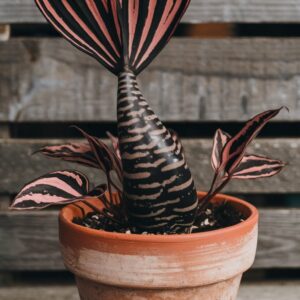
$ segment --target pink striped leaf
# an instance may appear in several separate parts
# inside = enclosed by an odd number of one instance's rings
[[[271,159],[263,156],[253,155],[245,155],[240,163],[234,171],[231,178],[236,179],[253,179],[263,177],[270,177],[280,172],[285,165],[282,161],[278,160]]]
[[[57,145],[44,147],[33,153],[41,153],[46,156],[53,158],[56,158],[71,162],[73,162],[90,167],[99,168],[99,165],[95,156],[89,144],[90,143],[68,143],[70,144]]]
[[[51,205],[62,205],[74,202],[80,200],[89,193],[89,182],[87,177],[83,174],[77,171],[64,170],[62,171],[56,171],[42,176],[25,185],[16,197],[11,207],[13,209],[17,209],[21,210],[28,209],[41,209]]]
[[[221,157],[221,164],[220,168],[225,170],[229,174],[238,166],[242,159],[245,153],[246,148],[249,144],[257,135],[268,122],[279,113],[282,108],[273,110],[269,110],[261,113],[255,116],[247,122],[243,128],[233,137],[227,142],[223,149]]]
[[[167,43],[173,34],[180,20],[189,4],[190,0],[84,0],[73,1],[69,0],[35,0],[38,7],[50,24],[67,40],[80,50],[96,59],[109,70],[117,75],[123,70],[125,60],[135,75],[139,73],[154,59]]]
[[[110,171],[115,171],[121,183],[123,178],[122,171],[122,167],[121,162],[116,156],[112,150],[103,142],[96,137],[90,135],[81,129],[75,126],[73,127],[77,128],[87,140],[95,157],[99,167],[101,169],[109,176]]]
[[[219,168],[221,163],[221,159],[222,151],[225,145],[229,140],[232,137],[227,133],[225,132],[220,129],[218,129],[215,134],[213,142],[213,147],[211,157],[211,164],[213,168],[215,171]]]

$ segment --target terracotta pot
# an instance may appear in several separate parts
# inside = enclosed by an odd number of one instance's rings
[[[239,224],[226,228],[208,232],[182,235],[144,235],[113,233],[86,228],[72,223],[73,216],[82,216],[80,209],[72,204],[62,209],[59,220],[61,250],[66,267],[75,274],[79,293],[82,300],[118,300],[122,299],[139,300],[149,299],[162,300],[184,299],[193,300],[232,300],[236,299],[242,273],[252,266],[255,256],[257,241],[258,212],[254,206],[240,199],[220,194],[215,197],[214,201],[227,200],[247,217],[247,220]],[[199,198],[205,193],[198,193]]]

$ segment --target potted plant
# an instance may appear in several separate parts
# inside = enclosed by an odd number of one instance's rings
[[[181,142],[175,132],[165,127],[149,106],[139,89],[136,77],[154,58],[169,40],[188,5],[189,0],[88,0],[84,1],[50,0],[36,0],[37,5],[46,18],[65,38],[82,51],[92,56],[118,77],[118,90],[117,113],[118,137],[108,134],[111,141],[109,145],[78,128],[87,141],[46,147],[37,151],[47,156],[99,169],[106,174],[107,183],[91,188],[88,178],[80,172],[71,170],[56,171],[40,177],[24,186],[11,205],[13,209],[39,209],[52,205],[68,205],[62,209],[59,218],[59,236],[64,263],[69,270],[75,274],[81,300],[108,299],[235,299],[242,274],[253,264],[257,241],[258,212],[255,207],[240,199],[218,193],[232,179],[250,179],[275,175],[283,168],[284,162],[253,154],[246,154],[246,148],[267,122],[278,114],[281,108],[263,112],[253,117],[233,137],[218,128],[214,138],[211,159],[214,175],[210,189],[207,193],[197,192],[186,159]]]

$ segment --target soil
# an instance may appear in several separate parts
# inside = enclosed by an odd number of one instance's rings
[[[243,222],[246,218],[238,211],[232,206],[228,203],[224,201],[224,202],[216,204],[210,203],[206,210],[200,213],[192,227],[192,233],[203,232],[224,228]],[[81,218],[77,217],[73,219],[73,222],[79,225],[94,229],[107,231],[111,232],[128,233],[126,234],[135,233],[134,229],[130,230],[128,226],[121,224],[107,216],[101,215],[96,212],[89,212],[85,217]],[[148,234],[146,231],[142,234]],[[166,232],[163,234],[171,234]]]

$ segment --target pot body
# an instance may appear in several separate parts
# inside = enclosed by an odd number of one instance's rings
[[[177,235],[141,235],[113,233],[89,229],[72,223],[73,216],[82,216],[82,211],[76,206],[70,205],[62,209],[60,216],[60,241],[62,254],[66,267],[75,274],[81,300],[111,300],[124,299],[139,300],[148,299],[163,300],[184,299],[227,300],[235,300],[242,274],[252,265],[255,256],[257,241],[258,212],[251,204],[239,199],[220,194],[215,197],[214,201],[228,201],[248,218],[242,223],[222,229],[201,233]],[[198,193],[198,197],[203,197],[204,193]],[[84,208],[87,212],[89,208]]]

